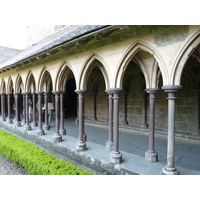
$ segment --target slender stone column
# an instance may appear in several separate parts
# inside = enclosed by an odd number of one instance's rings
[[[175,99],[176,101],[175,93],[179,91],[182,87],[183,86],[177,85],[167,85],[162,87],[163,90],[168,93],[168,131],[168,135],[167,154],[167,166],[166,166],[162,169],[162,173],[166,175],[178,175],[179,173],[179,171],[175,168],[174,164],[175,150]]]
[[[25,112],[25,120],[26,124],[24,128],[26,129],[24,130],[28,130],[26,131],[31,130],[31,127],[29,123],[29,108],[28,99],[30,94],[31,93],[27,92],[26,91],[25,96],[26,107]]]
[[[43,92],[38,91],[38,92],[35,93],[38,95],[38,121],[39,119],[38,124],[38,128],[39,128],[37,132],[38,135],[45,135],[45,133],[42,126],[42,98]]]
[[[33,109],[33,121],[32,125],[35,127],[37,127],[38,123],[37,125],[36,118],[36,103],[35,96],[35,92],[32,93]]]
[[[113,151],[110,156],[111,162],[113,164],[120,164],[122,161],[122,155],[119,151],[119,95],[122,90],[121,88],[113,88],[111,90],[113,94],[113,122],[113,131],[114,147]]]
[[[127,115],[127,103],[128,97],[127,99],[128,95],[128,91],[123,91],[124,95],[124,124],[128,125],[126,124],[128,124]]]
[[[8,113],[8,117],[7,122],[8,124],[12,124],[11,113],[11,97],[12,93],[7,93],[7,99]]]
[[[76,146],[76,150],[79,152],[86,150],[86,136],[84,132],[84,95],[86,91],[84,90],[75,90],[75,91],[79,96],[78,95],[79,105],[79,134],[78,141]]]
[[[61,92],[60,95],[60,134],[62,135],[66,135],[66,129],[64,127],[64,115],[63,100],[63,96],[64,92]]]
[[[22,115],[23,115],[22,120],[23,123],[26,124],[26,93],[22,93],[23,97],[23,106],[22,110],[23,108]]]
[[[62,141],[62,136],[59,132],[59,126],[60,122],[59,115],[59,100],[60,100],[59,98],[61,91],[52,91],[54,95],[55,93],[55,117],[56,131],[55,135],[53,137],[53,141],[54,143],[58,143]]]
[[[113,150],[113,143],[114,145],[113,136],[113,95],[111,91],[109,90],[104,91],[107,92],[109,96],[108,95],[109,103],[109,109],[108,107],[109,112],[108,114],[109,120],[108,118],[109,130],[108,141],[106,143],[106,149],[109,150]]]
[[[14,93],[15,101],[15,115],[16,123],[15,121],[16,127],[21,127],[21,124],[19,120],[19,94],[21,93]]]
[[[93,93],[94,99],[94,107],[93,120],[97,120],[97,92],[95,91],[91,92]]]
[[[50,127],[48,123],[48,96],[49,92],[45,92],[44,94],[45,108],[45,125],[44,129],[46,130],[50,130]]]
[[[150,110],[149,123],[149,150],[145,152],[145,159],[147,162],[154,163],[158,161],[158,155],[156,151],[154,149],[154,142],[155,126],[155,94],[160,90],[156,88],[151,88],[146,90],[149,95],[150,103],[150,107],[149,112]]]
[[[1,111],[2,117],[2,121],[6,121],[5,114],[5,93],[1,93]]]
[[[147,96],[145,91],[143,91],[141,92],[142,102],[142,120],[141,125],[143,128],[147,128],[147,97],[145,96]]]

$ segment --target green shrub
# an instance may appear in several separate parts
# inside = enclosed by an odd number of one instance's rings
[[[18,164],[22,165],[29,173],[29,174],[36,175],[92,175],[93,173],[85,171],[81,168],[79,168],[73,165],[68,161],[63,161],[65,160],[55,158],[53,155],[49,154],[43,150],[36,146],[15,136],[10,133],[0,130],[0,154],[8,158]]]

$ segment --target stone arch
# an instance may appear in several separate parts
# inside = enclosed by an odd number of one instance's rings
[[[1,93],[6,93],[6,86],[4,78],[3,78],[1,82]]]
[[[126,69],[131,60],[136,60],[134,61],[138,64],[144,75],[146,83],[146,88],[152,88],[157,87],[157,83],[156,82],[159,69],[160,70],[162,75],[165,82],[168,80],[168,74],[166,70],[165,64],[162,58],[156,50],[151,46],[145,43],[140,41],[137,41],[134,43],[126,50],[119,63],[115,77],[115,87],[118,88],[122,88],[123,80],[122,76],[123,78]],[[142,56],[138,56],[139,54],[137,53],[146,52],[150,55],[152,56],[152,64],[151,68],[154,70],[148,70],[145,66],[144,62],[142,60]]]
[[[34,77],[32,73],[30,71],[27,76],[26,82],[25,85],[25,90],[28,92],[35,92],[36,90],[35,78]]]
[[[50,92],[51,91],[52,79],[51,75],[47,69],[45,67],[41,73],[39,80],[38,89],[40,91],[46,92]]]
[[[10,93],[11,93],[14,88],[13,87],[13,81],[11,77],[9,77],[7,87],[7,92]]]
[[[19,92],[17,93],[21,92],[25,92],[24,84],[23,83],[22,79],[20,75],[18,75],[16,81],[15,88],[15,92]]]
[[[171,77],[170,82],[173,85],[180,85],[181,77],[181,75],[183,71],[183,69],[188,59],[194,51],[196,47],[200,44],[200,30],[198,31],[190,37],[181,50],[180,50],[178,55],[174,63],[173,69],[170,76]]]
[[[83,66],[80,77],[80,83],[79,88],[82,89],[86,89],[89,76],[94,67],[98,67],[100,70],[104,78],[105,83],[106,87],[106,89],[110,88],[110,85],[108,73],[107,69],[108,69],[107,65],[103,58],[98,54],[97,53],[93,53],[93,54],[89,56],[86,60],[86,61]]]
[[[55,89],[57,90],[64,91],[66,87],[66,85],[68,78],[69,74],[72,73],[75,78],[72,68],[69,63],[65,61],[61,66],[56,79],[55,84]],[[75,80],[76,82],[76,79]]]

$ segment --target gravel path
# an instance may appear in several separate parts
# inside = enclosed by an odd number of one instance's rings
[[[10,160],[9,159],[4,157],[0,155],[0,175],[29,175],[29,174],[26,170],[14,163]]]

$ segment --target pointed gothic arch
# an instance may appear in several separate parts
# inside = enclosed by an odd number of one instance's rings
[[[81,71],[79,87],[81,89],[86,89],[86,84],[87,86],[88,79],[92,70],[96,67],[98,67],[101,71],[102,75],[103,75],[106,87],[106,89],[110,88],[110,85],[108,73],[108,68],[106,63],[100,55],[96,53],[92,53],[94,54],[90,55],[84,64],[82,69]]]
[[[15,87],[15,92],[19,92],[17,93],[21,92],[25,92],[24,84],[20,75],[18,75],[16,80]]]
[[[55,85],[55,89],[59,91],[64,91],[66,87],[67,81],[71,73],[75,79],[74,73],[71,66],[68,62],[65,61],[61,66],[56,77]],[[76,79],[75,80],[76,82]]]
[[[184,67],[188,59],[192,54],[197,46],[200,44],[200,31],[198,31],[190,37],[181,50],[180,50],[178,55],[174,63],[173,69],[170,76],[171,77],[170,81],[172,85],[180,85],[181,77]]]
[[[13,81],[11,77],[9,77],[7,87],[7,92],[9,93],[10,92],[11,93],[14,88],[13,87]]]
[[[33,72],[29,72],[27,76],[27,78],[25,84],[25,90],[28,92],[35,92],[36,90],[36,86],[35,79],[32,73]]]
[[[50,72],[45,68],[44,68],[41,73],[39,79],[38,89],[39,91],[50,92],[52,89],[52,78]]]
[[[152,88],[157,87],[157,82],[156,82],[159,69],[163,77],[164,81],[168,81],[168,75],[164,62],[158,52],[151,46],[140,41],[137,41],[131,45],[125,52],[121,59],[117,68],[117,71],[115,75],[115,84],[114,84],[116,88],[122,88],[123,77],[127,67],[131,60],[133,60],[137,63],[144,75],[146,83],[146,88]],[[145,64],[143,58],[142,58],[144,53],[147,54],[152,57],[151,65],[148,70],[146,66],[145,68]]]

